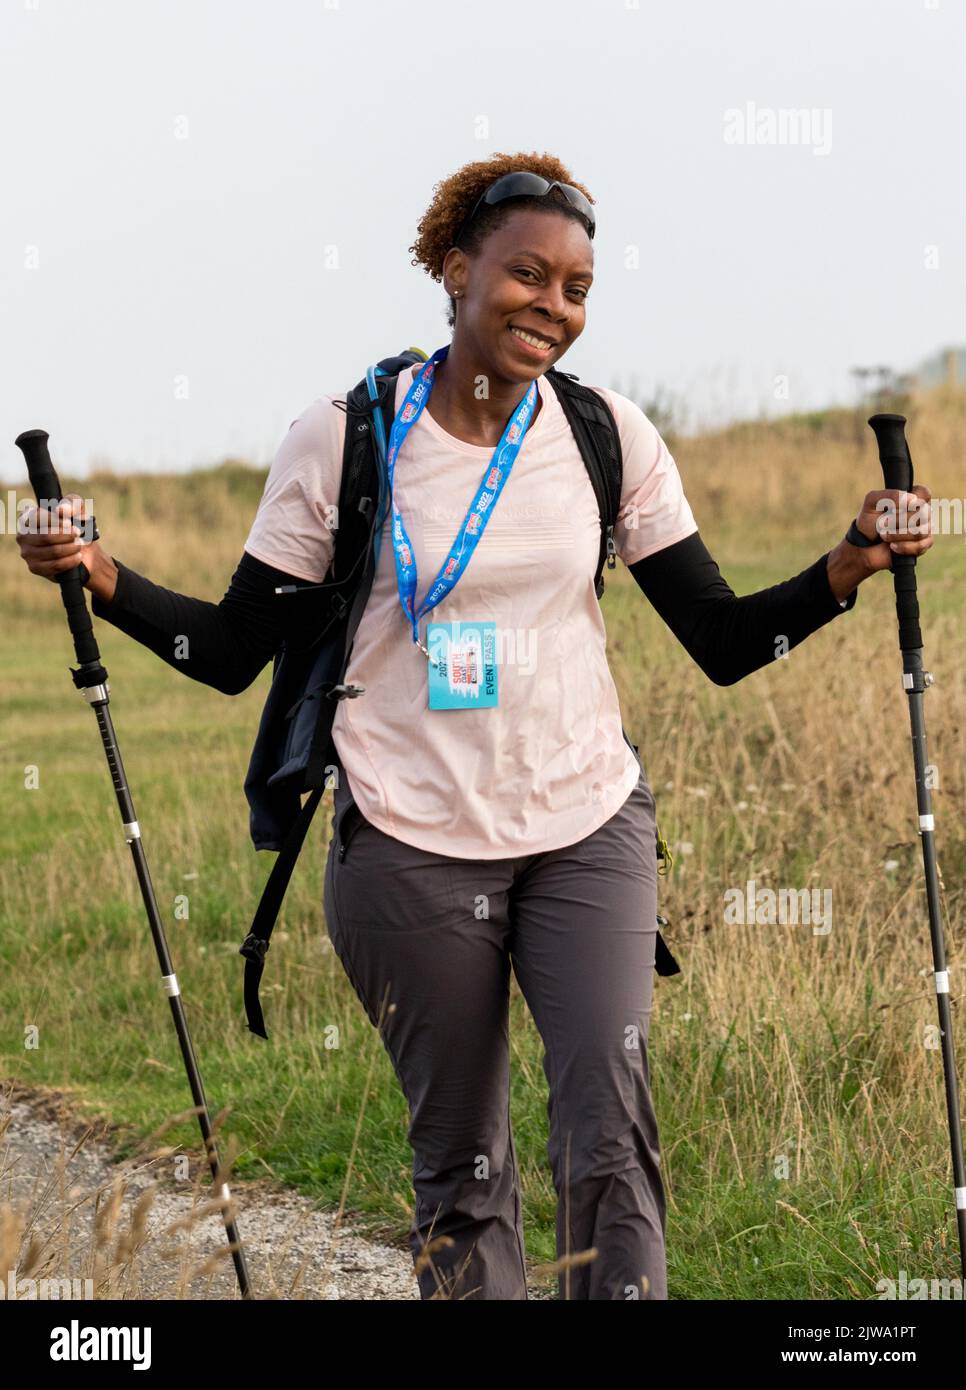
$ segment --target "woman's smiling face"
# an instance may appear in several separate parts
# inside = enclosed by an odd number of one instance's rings
[[[593,279],[593,244],[578,220],[556,212],[525,207],[511,213],[502,224],[487,233],[479,251],[469,254],[453,248],[447,256],[443,272],[450,289],[461,290],[455,333],[481,364],[489,364],[493,375],[515,382],[534,379],[557,362],[584,330],[586,315],[585,301]]]

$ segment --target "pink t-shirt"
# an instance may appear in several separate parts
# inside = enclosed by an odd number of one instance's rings
[[[399,600],[388,517],[373,586],[357,632],[346,680],[365,687],[365,695],[339,702],[332,735],[359,810],[377,828],[412,846],[454,857],[492,859],[549,851],[577,842],[615,815],[636,784],[641,770],[622,734],[618,695],[606,658],[606,631],[593,583],[600,542],[600,519],[593,487],[555,390],[540,376],[541,402],[485,531],[455,589],[428,616],[428,621],[497,624],[498,706],[434,711],[428,707],[428,659],[412,641],[412,629]],[[245,548],[253,557],[308,581],[322,582],[332,559],[346,416],[328,395],[313,402],[291,426],[276,455]],[[395,493],[417,561],[417,608],[448,552],[494,451],[453,438],[433,419],[427,406],[410,429],[395,466]],[[623,492],[614,545],[628,566],[698,530],[673,459],[656,429],[634,402],[607,388],[596,388],[609,404],[619,425],[623,456]],[[409,367],[398,376],[395,405],[397,412],[413,379]],[[426,644],[426,617],[420,622],[420,640]]]

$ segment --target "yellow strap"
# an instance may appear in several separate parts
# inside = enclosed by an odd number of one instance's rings
[[[661,863],[658,869],[659,874],[665,876],[669,874],[673,866],[674,860],[667,841],[660,833],[659,827],[656,827],[656,834],[658,850],[658,857]]]

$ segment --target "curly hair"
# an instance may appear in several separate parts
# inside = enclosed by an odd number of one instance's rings
[[[487,187],[504,174],[519,170],[534,172],[548,179],[575,185],[593,204],[594,200],[587,188],[575,180],[566,166],[552,154],[531,153],[495,154],[488,159],[467,164],[434,186],[434,198],[417,226],[417,241],[408,249],[414,253],[412,265],[422,265],[433,280],[441,281],[444,257],[456,243],[462,222]],[[459,239],[459,247],[469,253],[477,252],[490,232],[503,223],[512,210],[528,206],[546,209],[547,199],[523,197],[495,205],[484,205],[471,225]],[[550,194],[555,210],[572,217],[586,227],[586,220],[557,189]],[[446,321],[452,329],[455,324],[455,303],[450,296]]]

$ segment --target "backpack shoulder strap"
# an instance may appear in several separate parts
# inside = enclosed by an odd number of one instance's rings
[[[623,486],[623,461],[618,425],[608,405],[599,393],[581,384],[575,375],[552,368],[545,374],[555,391],[575,437],[596,494],[601,521],[601,548],[595,578],[595,590],[599,599],[604,591],[603,571],[605,563],[612,570],[616,563],[616,551],[613,539],[613,530],[618,518]]]
[[[334,580],[350,582],[366,548],[377,508],[388,499],[385,465],[386,445],[393,424],[397,377],[411,363],[427,359],[420,349],[411,348],[395,356],[381,359],[346,396],[346,424],[333,571]]]
[[[378,561],[382,532],[390,501],[385,451],[395,416],[396,384],[400,371],[413,363],[427,360],[421,349],[411,347],[397,356],[380,360],[346,396],[346,429],[335,548],[333,559],[333,579],[346,582],[337,592],[340,618],[348,611],[344,640],[344,652],[337,688],[343,685],[357,629],[367,602]]]
[[[329,621],[345,622],[339,676],[333,694],[343,687],[354,638],[372,586],[389,489],[385,472],[385,443],[393,422],[397,373],[413,362],[427,359],[419,348],[411,348],[395,357],[383,359],[346,396],[346,428],[335,547],[331,575],[335,583]],[[324,766],[332,721],[318,718],[306,772],[306,783],[310,793],[286,837],[265,887],[250,930],[239,952],[245,957],[244,998],[249,1030],[261,1037],[268,1038],[259,998],[259,988],[270,939],[296,862],[325,787]]]

